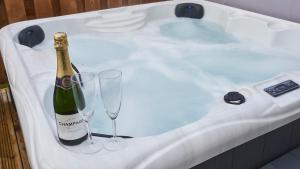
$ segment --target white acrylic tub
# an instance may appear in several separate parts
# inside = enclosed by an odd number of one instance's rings
[[[18,44],[16,37],[19,31],[28,26],[38,24],[43,28],[46,34],[46,39],[48,43],[56,31],[66,31],[70,37],[83,32],[95,36],[100,36],[106,33],[118,37],[119,33],[132,34],[145,26],[149,23],[158,19],[175,18],[174,9],[176,4],[184,2],[199,3],[205,7],[205,15],[203,20],[219,25],[226,32],[240,38],[247,39],[249,43],[257,44],[266,48],[274,48],[294,54],[300,51],[298,45],[300,41],[300,25],[298,24],[245,11],[228,7],[205,1],[198,0],[196,1],[171,1],[106,10],[45,19],[21,22],[4,27],[0,32],[1,42],[1,51],[20,120],[30,162],[32,169],[47,169],[88,168],[92,169],[121,168],[131,169],[135,168],[176,169],[190,168],[228,150],[297,119],[300,117],[300,90],[295,90],[276,98],[270,96],[262,89],[287,80],[292,80],[300,85],[300,72],[282,72],[273,77],[253,83],[246,83],[242,88],[239,84],[237,90],[246,97],[246,103],[237,106],[224,103],[222,97],[218,96],[213,107],[201,117],[181,126],[155,134],[142,133],[139,137],[127,140],[128,145],[125,149],[114,152],[103,150],[97,154],[89,155],[74,153],[63,148],[57,141],[52,109],[52,105],[47,102],[52,99],[51,90],[55,76],[56,64],[52,46],[46,51],[47,44],[42,44],[44,50],[39,50],[38,46],[34,49],[28,48]],[[130,126],[139,128],[132,119]],[[173,76],[180,79],[180,73]],[[160,126],[165,124],[159,123],[154,126]],[[101,69],[109,68],[105,66]]]

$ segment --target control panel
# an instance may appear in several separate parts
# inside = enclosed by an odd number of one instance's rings
[[[299,88],[300,86],[298,84],[291,80],[286,80],[288,81],[285,81],[281,83],[265,88],[264,91],[271,95],[271,96],[276,97],[280,96],[286,93],[290,92]]]

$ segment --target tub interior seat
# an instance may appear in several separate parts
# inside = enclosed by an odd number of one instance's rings
[[[89,28],[98,32],[106,33],[104,32],[113,33],[128,32],[136,30],[140,28],[145,24],[146,14],[141,12],[139,13],[123,13],[116,15],[111,15],[107,14],[105,15],[101,15],[101,17],[88,20],[85,25]]]

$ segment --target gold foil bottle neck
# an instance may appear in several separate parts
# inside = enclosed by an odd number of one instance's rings
[[[57,49],[66,49],[68,46],[67,34],[64,32],[58,32],[54,34],[54,48]]]

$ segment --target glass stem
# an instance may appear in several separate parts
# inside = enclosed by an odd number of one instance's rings
[[[116,136],[117,138],[116,131],[116,123],[115,119],[112,120],[113,130],[113,140],[116,141]]]
[[[88,132],[88,139],[90,144],[93,144],[93,142],[91,130],[89,125],[89,121],[88,120],[84,121],[86,122],[86,124]]]

